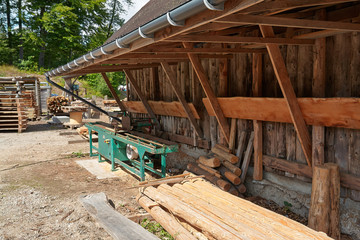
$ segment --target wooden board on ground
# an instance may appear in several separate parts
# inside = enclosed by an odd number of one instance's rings
[[[136,239],[151,240],[159,240],[156,236],[146,230],[139,225],[130,220],[118,212],[110,205],[106,196],[104,193],[99,193],[80,197],[80,201],[92,217],[94,217],[99,223],[114,239],[125,240],[127,239],[132,240]]]

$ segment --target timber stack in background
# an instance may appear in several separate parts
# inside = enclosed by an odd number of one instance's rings
[[[69,99],[62,96],[55,96],[47,99],[48,111],[53,114],[62,113],[63,113],[62,106],[68,106],[69,104]]]
[[[38,79],[35,77],[2,77],[0,80],[0,130],[5,131],[17,130],[19,132],[26,130],[27,126],[27,120],[30,119],[32,120],[40,118],[41,110],[40,88]]]

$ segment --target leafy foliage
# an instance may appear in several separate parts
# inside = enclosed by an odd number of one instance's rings
[[[160,238],[160,239],[165,240],[173,240],[173,237],[158,223],[154,221],[151,221],[145,218],[141,223],[141,226],[150,232],[154,234]]]
[[[101,45],[123,24],[124,20],[121,16],[125,11],[125,6],[132,5],[132,0],[0,0],[0,65],[6,64],[15,65],[22,70],[41,72],[65,64],[70,61]],[[98,95],[111,95],[100,75],[92,75],[82,79],[83,84],[91,87],[93,92]],[[115,88],[122,83],[124,78],[122,74],[111,74],[110,78]]]

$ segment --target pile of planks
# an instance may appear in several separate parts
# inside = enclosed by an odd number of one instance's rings
[[[47,103],[48,111],[53,114],[58,113],[63,113],[62,106],[68,106],[69,104],[69,100],[63,96],[55,96],[47,99]]]
[[[237,239],[251,239],[262,240],[277,239],[275,240],[296,239],[302,240],[311,239],[331,239],[321,232],[318,232],[290,219],[223,191],[204,180],[197,179],[170,186],[164,183],[156,188],[151,186],[141,189],[141,194],[137,199],[138,203],[160,224],[176,239],[216,239],[220,240]]]
[[[221,189],[237,196],[242,196],[242,194],[246,192],[246,188],[244,184],[246,174],[250,161],[253,150],[253,133],[251,133],[247,147],[242,159],[242,152],[244,152],[245,146],[246,132],[243,132],[243,139],[240,139],[239,151],[238,155],[240,158],[230,152],[231,150],[221,145],[217,144],[211,149],[211,153],[207,155],[199,157],[195,163],[191,163],[187,165],[187,170],[195,174],[204,175],[206,179],[217,186]]]
[[[22,88],[23,82],[19,81],[14,78],[0,78],[0,131],[12,131],[17,130],[19,133],[27,129],[27,116],[26,116],[24,100],[22,97]]]

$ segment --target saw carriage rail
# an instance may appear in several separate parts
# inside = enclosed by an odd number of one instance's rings
[[[116,171],[115,164],[118,164],[140,177],[141,181],[145,181],[145,169],[150,171],[164,178],[166,174],[166,157],[168,153],[177,152],[179,146],[175,143],[171,145],[158,142],[140,137],[125,131],[121,132],[117,132],[110,128],[103,126],[98,123],[88,123],[84,125],[89,129],[90,156],[99,156],[99,162],[105,161],[101,159],[103,158],[111,161],[112,171]],[[130,159],[127,157],[126,150],[127,145],[136,147],[140,158],[137,160]],[[93,146],[92,135],[95,131],[98,135],[98,147]],[[155,168],[155,162],[160,160],[161,166],[160,171]],[[97,154],[93,153],[93,149],[97,151]]]

